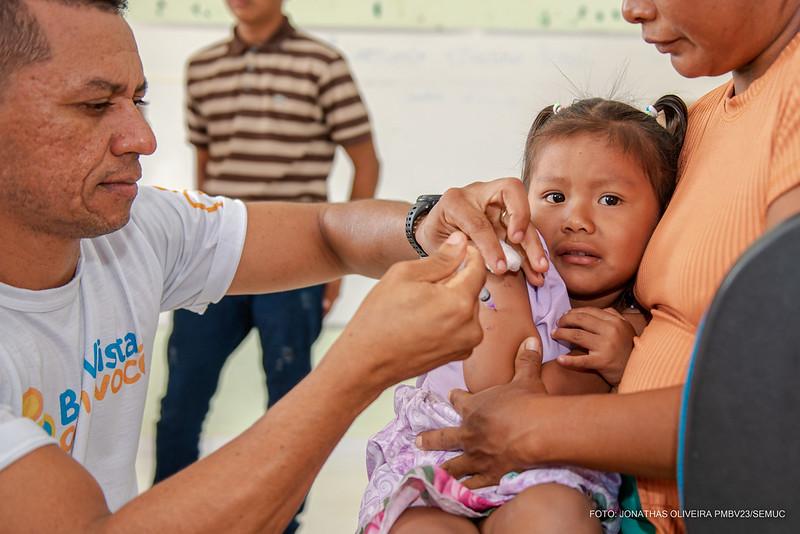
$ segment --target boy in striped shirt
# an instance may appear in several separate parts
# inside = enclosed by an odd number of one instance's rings
[[[186,102],[189,140],[196,149],[197,187],[205,192],[249,201],[321,202],[327,200],[327,179],[333,164],[336,146],[341,144],[354,166],[351,200],[374,197],[379,171],[368,114],[344,57],[334,48],[294,28],[283,13],[281,0],[226,0],[237,21],[231,38],[200,50],[188,60]],[[224,362],[254,326],[260,333],[270,406],[274,404],[310,371],[310,350],[320,331],[322,318],[338,295],[340,280],[328,284],[279,293],[250,296],[228,296],[200,316],[185,310],[175,311],[173,331],[169,341],[169,382],[158,425],[156,483],[197,460],[200,432]],[[295,519],[285,532],[294,532],[298,525]]]

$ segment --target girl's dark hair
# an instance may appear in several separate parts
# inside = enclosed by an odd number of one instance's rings
[[[648,177],[661,207],[661,213],[665,210],[675,188],[679,157],[687,127],[687,108],[683,100],[674,95],[665,95],[658,99],[653,106],[658,112],[658,118],[625,103],[599,98],[581,99],[555,112],[553,106],[548,106],[537,115],[527,137],[523,162],[523,182],[529,187],[530,175],[534,165],[537,151],[544,141],[583,133],[603,135],[614,145],[638,158]]]

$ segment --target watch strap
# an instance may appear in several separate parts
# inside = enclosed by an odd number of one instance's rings
[[[405,232],[407,240],[420,257],[425,257],[429,256],[417,241],[415,235],[417,225],[421,218],[425,215],[434,207],[441,197],[441,195],[420,195],[408,211],[405,222]]]

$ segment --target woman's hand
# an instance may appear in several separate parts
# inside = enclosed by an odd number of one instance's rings
[[[492,387],[476,394],[460,390],[453,390],[449,399],[462,418],[462,426],[428,431],[418,435],[417,444],[423,450],[464,450],[463,454],[442,465],[455,478],[471,477],[463,483],[470,488],[483,487],[497,483],[502,476],[511,471],[521,470],[531,466],[527,458],[537,457],[536,451],[528,448],[532,441],[527,438],[529,430],[523,423],[537,417],[526,401],[532,398],[542,398],[547,393],[541,378],[541,345],[536,337],[525,339],[519,348],[515,361],[515,376],[510,383]]]
[[[523,267],[526,277],[531,284],[541,286],[543,282],[543,274],[547,271],[548,261],[535,229],[531,223],[527,193],[521,181],[516,178],[506,178],[487,182],[477,182],[464,187],[448,189],[429,214],[423,218],[416,231],[417,240],[425,251],[434,251],[453,231],[461,230],[473,241],[483,257],[487,266],[495,274],[504,274],[508,267],[498,239],[503,239],[522,250],[524,259]]]
[[[611,308],[600,309],[590,307],[574,308],[559,319],[557,328],[552,334],[553,339],[567,342],[586,350],[586,355],[563,355],[558,357],[558,363],[567,368],[581,370],[595,370],[612,386],[618,386],[633,347],[633,339],[636,335],[634,328],[620,313]]]
[[[417,445],[424,450],[462,450],[463,454],[443,464],[444,468],[456,478],[469,477],[464,483],[469,489],[496,484],[507,472],[518,472],[541,465],[577,465],[596,470],[622,472],[653,478],[674,478],[678,439],[677,433],[682,394],[681,386],[629,394],[607,395],[548,396],[540,376],[541,358],[537,350],[527,350],[524,346],[519,349],[515,363],[515,376],[511,383],[493,387],[476,394],[455,390],[451,395],[451,401],[462,417],[461,426],[424,432],[418,436]]]

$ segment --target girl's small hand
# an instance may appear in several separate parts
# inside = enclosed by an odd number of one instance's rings
[[[611,308],[600,309],[589,307],[583,307],[570,310],[558,322],[558,327],[552,334],[553,339],[570,343],[588,351],[586,355],[563,355],[558,357],[558,362],[565,367],[575,369],[591,369],[596,371],[612,386],[618,386],[633,347],[633,339],[636,335],[634,328],[620,313]]]

